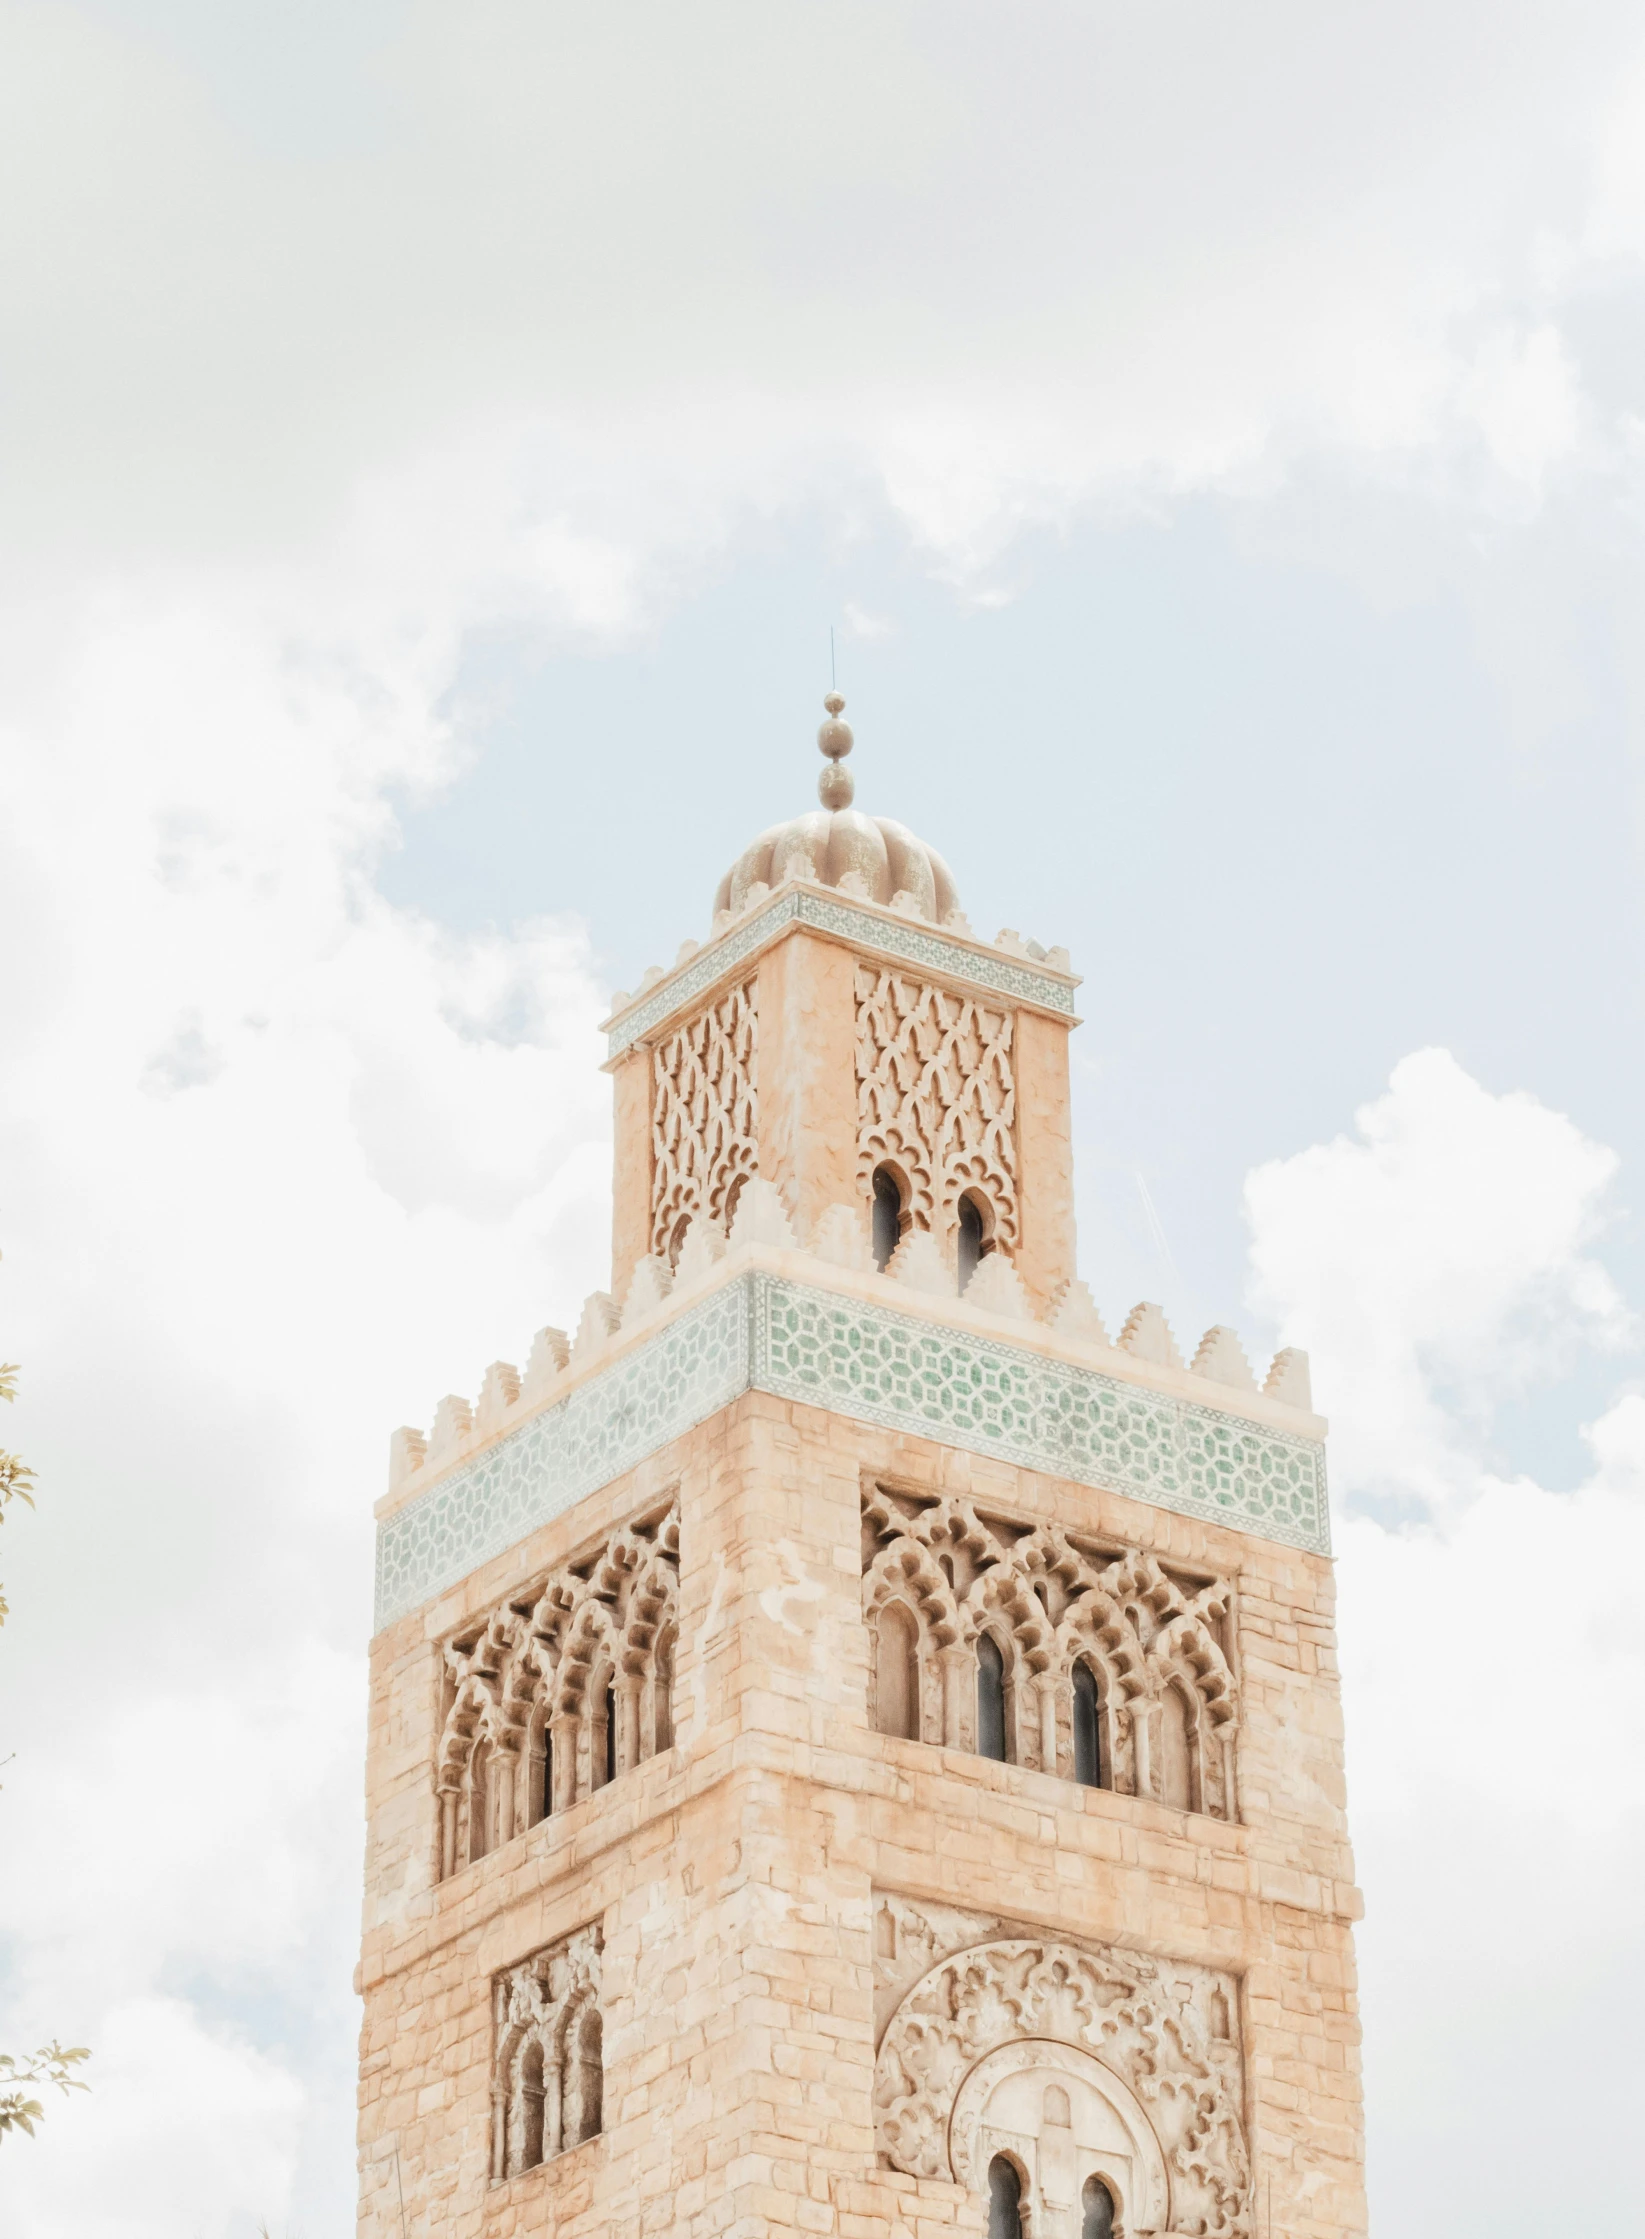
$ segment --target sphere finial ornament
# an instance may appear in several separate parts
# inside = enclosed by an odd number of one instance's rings
[[[818,731],[818,748],[828,759],[837,760],[849,754],[853,745],[853,734],[850,726],[840,719],[845,703],[844,698],[836,692],[830,692],[823,703],[828,712],[828,718]]]
[[[768,828],[742,854],[720,882],[713,906],[717,933],[788,882],[801,880],[836,889],[852,898],[937,924],[966,929],[952,875],[940,856],[904,826],[891,819],[866,815],[853,807],[854,782],[847,763],[854,742],[851,728],[843,719],[844,697],[831,687],[824,700],[826,719],[817,732],[823,763],[816,790],[822,806]]]
[[[824,807],[832,811],[848,808],[854,797],[854,780],[850,771],[837,761],[830,761],[820,774],[818,782],[818,796]]]
[[[840,718],[846,701],[837,691],[830,691],[823,702],[829,716],[818,731],[818,747],[829,762],[817,781],[819,798],[827,809],[838,810],[847,807],[854,797],[854,779],[843,766],[843,758],[851,752],[854,741],[851,727]]]

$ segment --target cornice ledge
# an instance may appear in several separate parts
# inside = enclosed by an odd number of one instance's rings
[[[802,926],[1013,1001],[1042,1009],[1073,1025],[1077,975],[875,903],[857,900],[812,881],[792,881],[783,885],[614,1012],[601,1025],[608,1038],[607,1066],[657,1031],[678,1010],[697,1000],[728,974],[794,926]]]

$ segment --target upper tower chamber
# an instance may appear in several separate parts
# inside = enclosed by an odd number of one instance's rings
[[[360,2087],[361,2239],[776,2239],[901,2239],[939,2231],[999,2239],[1360,2239],[1364,2216],[1351,1919],[1322,1446],[1302,1355],[1282,1351],[1260,1390],[1233,1331],[1214,1327],[1185,1362],[1158,1305],[1136,1306],[1111,1338],[1076,1270],[1068,1054],[1077,985],[1064,950],[970,931],[948,865],[904,825],[855,810],[842,701],[829,695],[818,809],[760,835],[720,882],[710,932],[615,1002],[606,1029],[616,1105],[612,1273],[571,1332],[539,1329],[523,1367],[493,1362],[477,1397],[442,1400],[430,1433],[398,1431],[377,1520]]]
[[[1048,1314],[1064,1303],[1075,1272],[1067,1047],[1076,983],[1066,957],[1004,930],[992,944],[974,938],[944,859],[902,824],[855,810],[843,699],[831,693],[820,734],[822,807],[764,832],[720,881],[710,941],[685,943],[671,972],[648,972],[637,997],[618,996],[608,1027],[618,1115],[612,1289],[620,1298],[644,1262],[649,1282],[668,1282],[697,1222],[707,1249],[728,1232],[744,1185],[758,1177],[791,1231],[841,1264],[878,1265],[932,1297],[968,1288],[982,1261],[999,1255],[985,1286],[997,1300]]]

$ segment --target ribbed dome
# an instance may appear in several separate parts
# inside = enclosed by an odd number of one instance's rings
[[[715,900],[715,917],[726,910],[739,915],[759,888],[775,888],[790,879],[805,878],[839,889],[852,898],[905,908],[937,925],[960,916],[954,879],[941,858],[901,824],[889,819],[868,817],[850,807],[854,782],[842,762],[853,746],[852,729],[840,719],[845,701],[832,690],[825,701],[828,718],[818,733],[818,744],[828,763],[817,785],[824,806],[766,830],[743,854],[721,882]]]
[[[773,827],[754,841],[720,882],[714,911],[742,912],[755,885],[775,887],[789,878],[804,877],[843,890],[853,897],[887,905],[902,895],[919,916],[939,925],[960,908],[954,880],[944,860],[902,824],[847,808],[834,811],[818,809]]]

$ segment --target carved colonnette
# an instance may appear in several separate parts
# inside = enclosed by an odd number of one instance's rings
[[[1126,2239],[1157,2233],[1192,2239],[1243,2239],[1251,2230],[1251,2176],[1244,2126],[1237,1988],[1234,1978],[1205,1968],[1067,1938],[875,1892],[876,1999],[880,2023],[874,2082],[876,2137],[881,2164],[917,2177],[947,2178],[982,2191],[990,2163],[1003,2154],[1019,2172],[1036,2239],[1077,2232],[1081,2195],[1094,2179],[1107,2189]]]
[[[593,1554],[566,1564],[506,1597],[444,1647],[445,1708],[437,1749],[435,1783],[440,1802],[439,1872],[442,1878],[483,1856],[552,1811],[566,1809],[635,1764],[672,1745],[672,1685],[678,1625],[679,1520],[677,1506],[616,1531]]]
[[[956,1749],[977,1750],[977,1659],[983,1639],[993,1642],[1003,1666],[1006,1757],[1013,1762],[1227,1819],[1235,1818],[1238,1691],[1224,1642],[1234,1596],[1226,1578],[1193,1581],[1169,1572],[1146,1550],[1104,1547],[1056,1525],[1014,1523],[952,1496],[930,1502],[875,1486],[863,1501],[863,1607],[870,1633],[869,1722],[880,1730]],[[1098,1748],[1096,1765],[1076,1766],[1074,1695],[1081,1666],[1093,1686]]]
[[[878,1165],[893,1166],[903,1182],[904,1213],[912,1227],[946,1237],[955,1225],[960,1198],[976,1192],[992,1223],[989,1239],[1009,1254],[1020,1233],[1013,1061],[1014,1012],[888,969],[859,965],[856,976],[856,1064],[858,1091],[858,1174],[865,1196]]]
[[[672,1265],[687,1223],[697,1216],[725,1229],[740,1185],[757,1171],[757,1090],[758,1012],[754,980],[731,989],[660,1042],[652,1054],[651,1252]]]
[[[516,2176],[599,2134],[603,2123],[603,2059],[601,1997],[602,1936],[598,1924],[587,1926],[494,1976],[492,1987],[493,2026],[491,2175],[494,2182]]]

